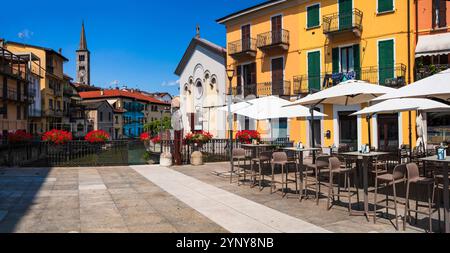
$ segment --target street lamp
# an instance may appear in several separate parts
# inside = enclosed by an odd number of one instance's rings
[[[233,155],[232,157],[233,149],[233,115],[231,111],[232,99],[232,81],[235,74],[234,68],[228,68],[226,71],[229,82],[228,107],[229,127],[229,151],[231,167],[230,176],[230,183],[232,183],[232,177],[234,172]]]

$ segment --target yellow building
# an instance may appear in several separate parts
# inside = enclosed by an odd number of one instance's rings
[[[413,68],[415,39],[413,35],[415,24],[414,1],[394,0],[317,0],[313,1],[299,0],[280,0],[266,2],[221,18],[217,22],[226,26],[227,55],[227,65],[236,69],[236,77],[233,82],[234,95],[249,96],[277,95],[290,100],[295,100],[315,91],[321,90],[349,79],[358,79],[381,85],[399,87],[414,81]],[[352,113],[361,109],[367,105],[347,106],[320,105],[316,108],[329,116],[321,120],[317,120],[314,125],[316,129],[315,143],[324,147],[343,144],[356,148],[368,142],[368,126],[365,118],[348,116]],[[378,115],[372,121],[372,145],[381,149],[398,148],[399,145],[409,143],[408,113],[396,115]],[[281,119],[270,131],[275,132],[275,136],[283,137],[283,132],[294,141],[310,142],[310,124],[304,119]],[[264,135],[269,136],[267,123],[258,122],[258,128]],[[415,139],[414,131],[411,139]],[[413,127],[415,117],[413,113]]]
[[[43,78],[40,81],[40,85],[42,101],[41,114],[42,116],[38,128],[45,132],[55,128],[62,129],[63,107],[63,95],[64,73],[63,64],[69,60],[61,54],[61,49],[58,53],[52,49],[43,47],[8,41],[5,45],[8,50],[19,53],[26,52],[30,52],[41,59],[41,65],[44,70]]]

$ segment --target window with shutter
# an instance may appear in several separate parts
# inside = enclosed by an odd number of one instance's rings
[[[320,64],[320,51],[315,51],[317,52],[312,52],[308,53],[308,87],[311,91],[311,89],[318,91],[321,89],[320,79],[321,81],[320,72],[321,71]]]
[[[379,84],[382,85],[386,85],[388,80],[394,78],[394,40],[388,40],[384,41],[380,41],[378,47],[379,53],[378,51],[379,71]]]
[[[320,26],[320,4],[314,4],[316,5],[308,6],[307,9],[307,28],[312,28]]]
[[[394,10],[394,0],[378,0],[378,13],[380,13],[392,11]]]

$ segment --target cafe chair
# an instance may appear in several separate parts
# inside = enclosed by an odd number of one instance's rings
[[[335,200],[336,195],[339,198],[343,197],[348,198],[348,210],[351,215],[352,196],[357,195],[358,202],[359,204],[359,193],[355,180],[354,184],[355,192],[351,192],[351,179],[350,175],[356,173],[356,167],[350,166],[346,163],[341,162],[338,157],[330,157],[329,160],[329,182],[328,186],[329,188],[328,193],[327,210],[331,210]],[[341,186],[339,183],[336,185],[338,189],[338,193],[335,193],[335,184],[334,179],[337,177],[341,177],[341,175],[344,175],[344,191],[348,194],[341,194]]]
[[[406,164],[400,164],[395,167],[392,174],[391,173],[387,173],[380,175],[376,176],[375,183],[374,208],[375,212],[374,217],[374,224],[376,224],[378,207],[380,206],[386,209],[386,217],[389,213],[389,209],[394,210],[395,214],[395,227],[397,231],[399,230],[398,219],[399,218],[398,211],[397,187],[397,184],[406,182]],[[378,194],[381,189],[385,189],[385,199],[381,200],[378,200]],[[393,199],[389,197],[388,189],[392,186],[393,192]],[[391,202],[395,203],[393,207],[389,204]]]
[[[443,198],[444,184],[443,179],[444,181],[444,177],[441,171],[436,170],[434,174],[435,182],[434,190],[436,195],[435,196],[435,201],[432,202],[435,203],[436,203],[436,207],[438,211],[439,229],[440,232],[442,232],[441,221],[442,223],[441,210],[440,208],[443,206]],[[450,176],[449,179],[450,181]]]
[[[294,183],[296,188],[296,192],[298,193],[300,200],[301,198],[301,193],[299,190],[298,183],[299,185],[298,178],[299,170],[298,165],[296,161],[289,161],[286,152],[275,152],[272,156],[272,171],[271,190],[271,194],[273,194],[277,183],[282,185],[282,192],[283,190],[282,198],[286,197],[287,195],[288,186],[290,183]],[[275,181],[275,169],[277,166],[281,167],[281,181]],[[295,165],[295,172],[294,170],[295,175],[294,179],[289,179],[289,165]]]
[[[406,165],[407,169],[407,181],[406,200],[404,220],[404,224],[403,229],[406,230],[406,225],[407,219],[410,220],[411,212],[415,212],[415,222],[417,223],[418,218],[418,214],[428,215],[429,225],[429,232],[432,233],[432,217],[433,213],[437,212],[438,206],[433,203],[435,198],[434,198],[436,187],[436,182],[434,178],[421,177],[420,174],[419,167],[414,163],[410,163]],[[426,205],[419,203],[420,196],[422,191],[418,186],[426,187],[427,199]],[[415,205],[415,209],[411,209],[410,205],[411,191],[413,188],[416,201]],[[419,210],[419,207],[426,208],[426,211]]]
[[[246,161],[248,160],[247,158],[245,149],[239,148],[237,149],[233,149],[232,156],[233,163],[235,163],[237,160],[237,173],[236,173],[238,177],[238,186],[239,186],[241,182],[241,178],[243,177],[245,183],[247,175],[249,174],[246,169]],[[241,166],[241,162],[243,162],[243,166]],[[232,176],[233,172],[232,174],[231,172],[231,178]]]
[[[258,157],[251,159],[251,167],[253,183],[252,188],[256,186],[256,181],[258,181],[258,183],[260,191],[264,190],[263,189],[262,183],[264,180],[263,165],[268,164],[266,165],[270,165],[272,154],[272,152],[266,151],[265,152],[261,152]],[[257,164],[257,170],[253,167]]]
[[[330,156],[321,155],[323,156],[317,156],[315,164],[305,164],[303,170],[301,167],[302,174],[304,180],[303,185],[304,196],[308,198],[308,191],[314,191],[315,197],[316,205],[319,205],[320,196],[321,192],[321,186],[324,184],[320,180],[321,173],[325,173],[329,171],[329,160]]]

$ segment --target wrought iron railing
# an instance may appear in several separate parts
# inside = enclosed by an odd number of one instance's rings
[[[416,69],[416,80],[420,80],[438,73],[442,71],[446,70],[450,68],[450,64],[435,64],[437,65],[432,64],[432,65],[421,66],[417,66]]]
[[[326,72],[319,75],[302,75],[294,76],[293,79],[294,83],[293,88],[294,95],[309,93],[319,91],[339,84],[345,81],[352,80],[360,80],[375,84],[397,88],[406,85],[406,73],[407,69],[404,64],[398,64],[391,67],[382,67],[382,68],[375,66],[362,68],[359,70],[342,73],[332,73]]]
[[[257,47],[260,48],[270,47],[276,45],[281,45],[279,44],[285,45],[289,45],[290,38],[289,31],[287,30],[281,29],[283,30],[277,30],[264,33],[258,35],[257,38]]]
[[[230,42],[228,46],[228,50],[230,55],[234,55],[247,52],[256,52],[256,39],[252,38],[245,38],[247,39],[242,39],[237,41],[231,42]]]
[[[26,64],[27,60],[21,56],[17,55],[2,47],[0,47],[0,73],[9,75],[24,80],[28,79],[27,78],[28,68]]]
[[[236,96],[241,96],[243,95],[244,97],[253,96],[251,95],[256,96],[257,94],[257,85],[255,84],[245,84],[242,86],[237,86],[233,87],[233,95]]]
[[[362,24],[363,12],[355,8],[349,13],[344,14],[336,13],[331,14],[323,16],[323,24],[324,34],[339,32],[354,29],[362,30]]]
[[[50,117],[62,117],[63,115],[63,111],[61,110],[55,109],[57,110],[53,109],[48,109],[43,111],[43,116]]]
[[[257,95],[260,96],[272,96],[270,95],[279,96],[290,96],[291,94],[291,82],[286,80],[278,80],[280,81],[266,82],[262,83],[258,83],[257,88]]]

